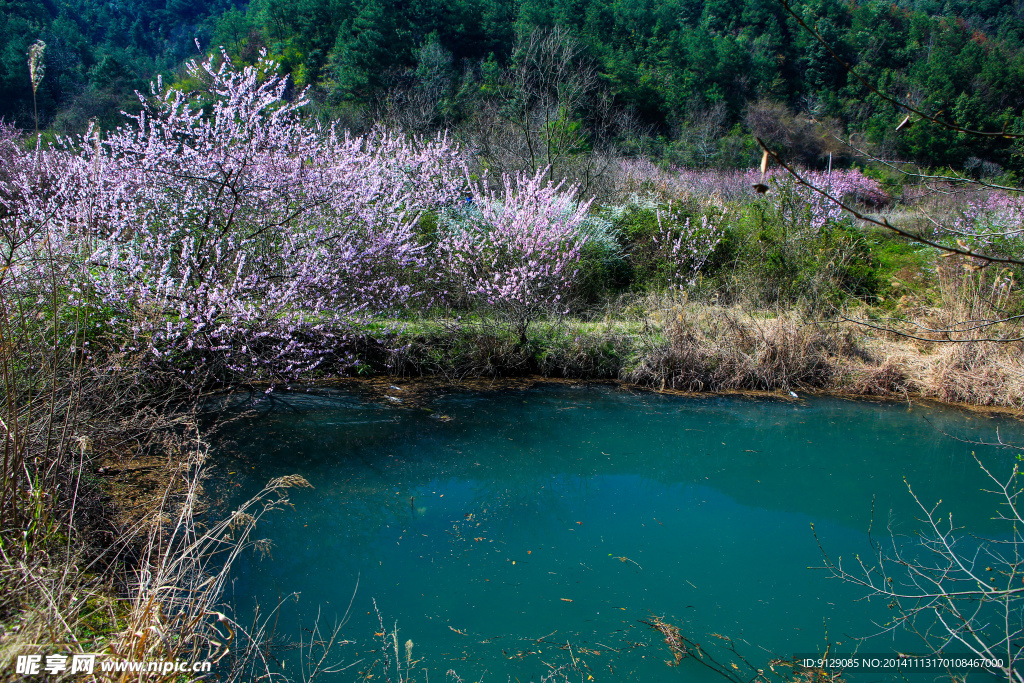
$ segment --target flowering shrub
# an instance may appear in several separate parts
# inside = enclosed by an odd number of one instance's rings
[[[450,288],[446,292],[449,300],[497,310],[511,317],[522,337],[531,319],[542,313],[567,310],[566,296],[575,276],[582,249],[589,237],[585,229],[590,201],[578,202],[574,199],[579,186],[565,187],[545,181],[546,168],[531,176],[524,173],[503,176],[500,189],[489,189],[484,182],[471,185],[472,199],[450,216],[438,241],[439,268],[449,277]]]
[[[829,172],[817,171],[810,171],[802,173],[803,177],[817,187],[825,190],[834,196],[846,202],[874,204],[882,204],[891,199],[877,180],[867,177],[860,171],[856,169],[842,169]],[[774,174],[781,175],[783,171],[775,169]]]
[[[1024,228],[1024,200],[1018,195],[998,190],[973,192],[967,195],[957,195],[957,201],[953,209],[951,219],[941,223],[944,232],[953,236],[969,240],[979,245],[990,246],[1010,240],[1019,244],[1021,233]]]
[[[784,219],[808,228],[814,235],[827,226],[838,224],[848,217],[842,207],[822,194],[794,180],[783,170],[775,170],[770,176],[770,183],[777,188]],[[879,183],[855,170],[835,170],[830,173],[815,171],[805,171],[800,174],[804,180],[843,202],[879,204],[885,200],[886,196]]]
[[[689,216],[680,216],[675,214],[675,205],[671,204],[666,207],[664,221],[661,209],[657,213],[659,232],[654,240],[658,247],[659,254],[669,266],[668,279],[671,286],[693,285],[699,272],[723,237],[724,231],[722,216],[712,217],[702,213],[699,224]]]
[[[815,236],[828,226],[838,224],[848,217],[840,205],[817,192],[797,182],[792,177],[776,175],[768,180],[773,189],[771,201],[778,212],[780,220],[787,226],[794,236]],[[809,172],[804,178],[810,183],[820,179],[812,179]],[[824,185],[816,186],[826,189]]]
[[[698,198],[712,198],[721,201],[752,201],[759,196],[752,187],[761,181],[761,172],[755,168],[741,171],[698,170],[685,168],[661,169],[648,160],[626,160],[622,162],[620,181],[624,190],[633,192],[640,191],[654,192],[668,196],[692,196]],[[865,176],[857,169],[837,170],[829,172],[813,171],[800,171],[804,179],[845,202],[878,204],[886,202],[889,198],[878,182]],[[810,203],[834,204],[808,188],[800,186],[798,192],[803,199]],[[793,180],[785,170],[776,168],[769,171],[765,179],[778,185]]]
[[[632,277],[642,285],[677,287],[693,284],[698,273],[706,264],[725,233],[725,212],[713,207],[702,206],[691,199],[663,201],[656,196],[648,194],[634,194],[618,205],[602,207],[600,215],[614,224],[625,247],[625,257]]]
[[[224,53],[218,66],[212,59],[189,65],[190,76],[206,83],[205,100],[157,83],[132,122],[101,139],[97,131],[21,162],[26,171],[7,182],[12,231],[34,229],[49,247],[74,255],[88,270],[69,287],[81,302],[100,307],[128,341],[178,365],[207,364],[231,374],[274,377],[310,370],[338,352],[351,325],[378,311],[400,307],[418,294],[407,284],[406,272],[425,263],[412,226],[419,210],[452,201],[463,191],[465,174],[459,152],[443,135],[433,140],[410,140],[379,131],[362,139],[301,123],[297,112],[306,102],[302,94],[289,103],[285,99],[286,82],[269,59],[238,71]]]

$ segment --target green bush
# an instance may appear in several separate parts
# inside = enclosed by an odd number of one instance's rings
[[[845,217],[816,230],[811,227],[799,211],[784,210],[788,197],[765,197],[731,209],[723,237],[705,266],[706,276],[718,293],[734,300],[743,300],[759,306],[790,305],[802,300],[815,306],[850,296],[868,298],[877,296],[884,281],[879,272],[880,261],[874,256],[872,242]]]
[[[716,220],[720,219],[718,212],[691,199],[658,202],[650,198],[633,196],[622,205],[615,207],[605,207],[604,214],[611,221],[621,246],[623,265],[616,273],[615,290],[641,292],[664,289],[672,284],[680,265],[671,257],[664,235],[676,238],[686,222],[699,225],[705,215]]]

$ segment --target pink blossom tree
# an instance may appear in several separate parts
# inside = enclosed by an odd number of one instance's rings
[[[670,286],[678,288],[694,284],[698,274],[721,240],[725,232],[723,214],[714,215],[702,214],[699,223],[688,216],[679,216],[677,204],[669,203],[663,210],[659,208],[656,212],[660,232],[653,238],[658,247],[659,257],[665,261],[671,269],[668,276]]]
[[[7,306],[49,307],[58,296],[62,305],[69,299],[73,304],[79,301],[82,291],[82,281],[80,228],[91,220],[98,200],[96,187],[89,182],[94,170],[81,155],[64,145],[47,150],[38,147],[30,150],[19,144],[14,130],[0,123],[0,290]]]
[[[437,243],[438,265],[447,284],[444,294],[449,300],[496,312],[510,320],[524,344],[529,323],[542,314],[567,312],[569,291],[574,280],[587,236],[581,227],[588,214],[590,201],[576,201],[577,185],[566,187],[561,183],[554,184],[545,180],[547,169],[541,169],[531,176],[525,173],[503,176],[499,189],[489,188],[484,180],[471,185],[471,198],[444,229]]]
[[[179,367],[205,365],[229,376],[276,378],[312,370],[330,358],[345,363],[343,349],[353,327],[375,312],[401,307],[418,294],[409,283],[408,272],[425,263],[413,226],[420,210],[454,200],[465,184],[461,154],[445,137],[411,140],[379,131],[367,137],[353,137],[301,121],[298,110],[306,103],[304,92],[290,102],[285,99],[287,80],[265,56],[252,66],[237,70],[223,52],[218,65],[212,58],[187,66],[191,77],[205,83],[205,93],[194,95],[157,83],[132,122],[101,138],[96,130],[63,151],[48,154],[65,168],[62,185],[70,196],[76,187],[88,187],[86,194],[61,198],[49,231],[77,240],[89,269],[84,285],[124,338]]]

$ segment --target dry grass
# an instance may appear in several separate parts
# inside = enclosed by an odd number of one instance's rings
[[[985,406],[1024,408],[1024,366],[1021,343],[975,341],[959,343],[919,341],[849,322],[812,320],[795,311],[781,312],[748,311],[711,305],[671,303],[651,309],[652,331],[639,343],[640,351],[622,379],[656,388],[691,391],[774,390],[810,389],[860,395],[885,396],[915,396]]]
[[[15,655],[96,653],[103,659],[138,661],[213,662],[219,681],[250,681],[268,676],[270,668],[265,651],[265,623],[241,625],[222,612],[221,595],[235,559],[244,551],[265,549],[265,542],[252,537],[258,523],[265,515],[289,506],[288,490],[310,486],[301,476],[275,478],[258,494],[218,522],[200,524],[195,517],[202,506],[206,446],[194,430],[168,439],[162,468],[151,457],[143,458],[162,483],[133,510],[126,505],[132,494],[114,501],[116,536],[100,549],[95,543],[72,551],[75,546],[43,548],[17,558],[4,554],[0,566],[0,578],[8,594],[17,598],[10,610],[17,623],[0,637],[0,680],[19,680],[12,665]],[[129,672],[103,675],[97,668],[94,680],[166,682],[185,680],[180,673]],[[130,459],[120,465],[128,472],[138,471]]]
[[[975,342],[945,346],[920,358],[921,394],[944,401],[989,406],[1024,408],[1024,361],[1022,357],[1022,344],[1018,342],[1005,344],[989,342]]]
[[[111,655],[136,661],[183,661],[188,663],[210,661],[217,667],[218,679],[228,681],[248,681],[271,676],[262,641],[262,623],[249,627],[238,623],[219,609],[222,592],[234,561],[247,549],[266,550],[266,542],[251,537],[262,516],[289,506],[289,489],[311,487],[306,480],[296,475],[280,477],[270,481],[263,490],[219,522],[206,526],[197,523],[194,513],[201,500],[202,463],[206,454],[196,451],[191,462],[194,466],[180,475],[183,499],[173,512],[166,507],[157,509],[148,519],[149,527],[142,560],[138,563],[130,592],[127,626],[110,648]],[[157,676],[146,674],[120,680],[172,681],[180,679],[180,674]],[[217,666],[230,655],[225,665]]]
[[[837,328],[803,323],[795,313],[786,313],[772,317],[747,313],[742,310],[702,305],[677,305],[654,313],[660,333],[650,335],[636,365],[629,370],[626,379],[632,382],[688,391],[775,390],[797,387],[829,387],[834,384],[846,358],[857,351],[849,334]]]

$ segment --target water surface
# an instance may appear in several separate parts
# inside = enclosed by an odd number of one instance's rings
[[[668,652],[658,634],[642,623],[657,614],[705,646],[723,643],[711,633],[726,635],[754,662],[822,649],[828,637],[835,651],[848,651],[890,617],[883,603],[863,601],[861,590],[828,577],[811,525],[828,553],[846,558],[870,554],[866,531],[885,536],[887,523],[900,533],[914,534],[920,514],[904,482],[924,501],[946,500],[959,524],[978,534],[1000,534],[993,501],[972,452],[997,471],[1008,472],[1016,453],[955,440],[994,440],[997,425],[1004,440],[1023,442],[1018,422],[948,409],[821,398],[793,401],[632,393],[607,387],[556,385],[532,389],[438,395],[423,409],[391,401],[375,402],[352,392],[269,395],[223,434],[218,465],[232,501],[256,493],[270,477],[300,473],[316,488],[292,494],[295,510],[273,514],[259,530],[275,544],[270,557],[245,556],[228,595],[242,620],[258,600],[265,610],[296,591],[275,621],[274,637],[298,639],[318,616],[328,626],[353,606],[343,634],[353,642],[338,653],[356,665],[335,680],[354,680],[378,654],[376,601],[387,628],[397,623],[401,645],[411,639],[416,681],[441,680],[452,669],[464,680],[539,681],[551,668],[571,662],[594,680],[714,680],[699,666],[667,667]],[[906,636],[885,636],[860,645],[861,651],[886,652],[918,645]],[[299,665],[294,650],[276,653],[291,672]]]

